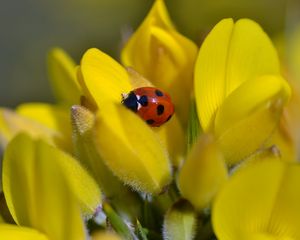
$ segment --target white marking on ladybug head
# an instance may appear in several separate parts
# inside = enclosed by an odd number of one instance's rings
[[[126,93],[121,93],[122,99],[122,100],[126,100],[124,99],[128,98],[128,94]]]

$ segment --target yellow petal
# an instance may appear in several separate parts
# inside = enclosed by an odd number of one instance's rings
[[[285,117],[285,113],[281,118],[278,128],[277,128],[272,136],[272,138],[268,141],[267,145],[274,145],[279,149],[280,153],[281,159],[285,161],[292,162],[297,161],[297,155],[295,139],[293,137],[292,129],[289,123],[289,122],[286,121]]]
[[[133,89],[143,87],[154,87],[152,83],[141,75],[131,67],[127,67],[126,69],[129,76],[129,79],[131,83],[131,85]]]
[[[212,216],[213,226],[218,239],[222,240],[255,239],[299,239],[300,235],[299,226],[299,217],[300,209],[299,205],[300,197],[300,192],[297,186],[300,180],[300,164],[289,164],[285,162],[276,160],[270,160],[251,165],[235,173],[217,196],[212,209]],[[248,239],[247,236],[254,236]]]
[[[285,237],[277,237],[272,234],[267,233],[263,232],[265,233],[260,233],[248,234],[247,236],[243,236],[243,239],[248,240],[294,240],[293,238]]]
[[[185,154],[186,148],[186,137],[184,133],[183,129],[176,114],[174,114],[169,122],[166,123],[162,126],[154,130],[158,133],[159,137],[166,148],[170,156],[173,166],[177,167],[181,164]]]
[[[86,169],[81,166],[76,160],[69,155],[57,151],[57,153],[52,157],[57,157],[59,166],[58,167],[62,168],[67,181],[69,187],[73,193],[80,203],[81,209],[84,215],[92,215],[101,202],[101,193],[99,187],[95,181],[86,170]],[[47,150],[54,152],[53,148]]]
[[[42,161],[45,166],[52,165],[61,170],[67,183],[73,194],[78,200],[85,214],[89,214],[94,213],[95,209],[100,203],[100,192],[97,185],[87,172],[81,167],[77,161],[70,156],[64,153],[58,149],[46,144],[46,143],[41,140],[33,140],[28,136],[24,134],[20,134],[16,138],[12,140],[5,156],[7,162],[2,171],[5,173],[5,180],[9,182],[6,185],[7,190],[12,191],[13,187],[9,185],[10,183],[15,184],[11,179],[13,175],[13,171],[17,171],[21,166],[15,166],[19,160],[29,165],[24,170],[25,177],[28,177],[27,181],[33,182],[38,181],[38,171],[31,168],[35,161]],[[6,195],[6,200],[8,196],[11,199],[7,202],[13,202],[14,200],[10,195]],[[35,197],[33,193],[28,197]],[[14,212],[12,212],[14,219],[16,219]],[[5,187],[4,179],[3,178],[3,183]],[[38,152],[34,154],[36,150]]]
[[[88,50],[84,55],[81,61],[81,71],[83,78],[83,82],[80,83],[83,85],[83,89],[89,92],[84,94],[88,97],[92,97],[95,102],[97,103],[98,107],[104,105],[102,104],[108,101],[111,102],[121,102],[122,99],[121,96],[122,93],[127,93],[132,90],[132,88],[129,81],[129,77],[125,69],[109,56],[97,49],[93,48]]]
[[[4,224],[0,224],[0,239],[3,240],[46,240],[48,239],[45,235],[40,232],[33,229],[22,227],[21,227],[14,225]]]
[[[74,196],[66,175],[64,170],[59,162],[71,160],[57,149],[50,146],[40,140],[33,141],[27,134],[19,134],[9,144],[5,153],[3,164],[3,188],[8,207],[15,221],[20,225],[32,227],[46,234],[51,239],[73,239],[83,239],[84,235],[83,224],[80,211],[77,200]]]
[[[238,121],[245,118],[250,114],[259,108],[268,108],[271,103],[275,101],[280,101],[281,105],[285,105],[287,102],[291,94],[291,90],[288,84],[282,77],[274,75],[265,75],[252,80],[253,81],[248,81],[243,84],[231,94],[227,97],[219,109],[215,121],[215,129],[216,134],[221,133]]]
[[[92,240],[121,240],[121,238],[116,235],[112,233],[106,232],[96,232],[98,233],[94,233],[92,236]]]
[[[151,26],[160,26],[164,29],[174,29],[168,14],[163,0],[157,0],[153,5],[149,13],[146,17],[144,21],[135,33],[131,37],[126,45],[123,50],[121,56],[122,61],[124,65],[133,67],[139,72],[140,72],[147,77],[147,74],[145,74],[145,71],[150,72],[151,70],[147,70],[144,65],[151,64],[151,57],[146,54],[149,50],[151,42],[150,41],[151,30]],[[141,51],[137,51],[138,48]]]
[[[59,48],[54,48],[49,52],[48,57],[48,71],[49,75],[55,96],[59,103],[62,103],[70,106],[73,104],[79,103],[81,92],[79,84],[77,82],[76,77],[75,64],[73,60],[65,51]]]
[[[132,67],[152,82],[156,86],[163,89],[170,94],[175,104],[178,115],[182,122],[186,125],[190,92],[191,92],[193,68],[198,48],[194,43],[177,32],[170,20],[164,1],[157,0],[141,25],[129,40],[122,52],[121,58],[124,65]]]
[[[215,119],[215,133],[228,163],[232,164],[242,159],[262,146],[271,135],[279,122],[283,107],[289,99],[290,93],[290,88],[285,80],[278,76],[266,75],[251,81],[247,81],[226,98],[219,110]]]
[[[243,168],[248,166],[250,164],[255,164],[263,161],[270,160],[276,160],[281,161],[281,155],[280,151],[275,144],[273,146],[261,149],[252,154],[247,158],[239,164],[235,166],[235,168],[231,171],[233,172],[237,171]]]
[[[62,137],[59,132],[53,130],[48,128],[37,122],[22,116],[16,113],[9,109],[4,108],[0,108],[0,140],[2,147],[5,147],[10,140],[19,132],[25,132],[29,134],[33,137],[40,137],[44,139],[48,142],[54,145],[58,143],[63,141]]]
[[[171,172],[169,160],[164,149],[161,145],[154,132],[135,114],[124,107],[120,104],[108,104],[100,109],[97,116],[95,132],[96,134],[96,141],[100,155],[115,175],[119,177],[123,182],[140,191],[150,193],[159,193],[171,181]]]
[[[121,55],[122,61],[126,66],[130,66],[132,67],[159,86],[159,84],[165,82],[166,85],[175,80],[174,78],[170,78],[170,76],[178,74],[178,71],[188,66],[189,62],[194,62],[195,56],[197,52],[197,48],[194,43],[178,33],[175,29],[170,19],[165,5],[163,0],[156,0],[149,13],[141,25],[129,40],[123,50]],[[167,63],[163,66],[157,63],[161,60]],[[168,68],[168,71],[162,71],[162,68]],[[177,66],[176,70],[170,68],[173,66]],[[157,57],[161,58],[163,59],[158,59]]]
[[[89,171],[97,182],[105,196],[119,213],[135,220],[139,214],[140,208],[140,203],[138,197],[123,184],[111,171],[105,164],[97,151],[94,139],[93,131],[95,120],[95,115],[84,107],[75,104],[72,108],[72,113],[73,139],[76,157]]]
[[[195,68],[195,94],[199,118],[202,126],[205,131],[211,130],[216,112],[226,97],[245,81],[251,81],[261,75],[272,74],[279,74],[280,69],[277,54],[270,40],[258,24],[248,19],[241,19],[234,24],[232,19],[224,19],[217,24],[207,37],[200,49]]]
[[[71,131],[70,112],[69,108],[61,107],[53,105],[42,103],[26,103],[18,106],[16,110],[17,113],[29,119],[31,119],[45,126],[50,129],[52,129],[57,132],[61,137],[61,143],[59,142],[59,146],[68,151],[71,152],[72,148],[71,135]]]
[[[182,167],[179,174],[179,188],[181,192],[183,197],[189,200],[197,210],[201,210],[209,205],[215,195],[221,187],[227,178],[227,169],[221,152],[212,137],[207,135],[202,135],[194,145]]]
[[[300,113],[299,109],[300,99],[300,82],[294,81],[289,81],[292,91],[291,99],[290,100],[284,111],[284,123],[284,131],[285,138],[284,136],[285,141],[289,146],[290,149],[292,144],[288,143],[289,142],[288,137],[291,141],[292,139],[293,144],[296,149],[296,153],[299,157],[300,155]]]

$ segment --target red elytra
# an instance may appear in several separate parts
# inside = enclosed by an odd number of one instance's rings
[[[157,88],[151,87],[142,87],[133,90],[127,94],[122,94],[123,98],[122,103],[128,108],[135,112],[151,126],[154,127],[158,127],[168,121],[172,116],[174,112],[174,106],[169,95],[161,90]]]

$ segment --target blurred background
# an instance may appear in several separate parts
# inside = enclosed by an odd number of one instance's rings
[[[0,83],[0,105],[13,107],[22,102],[39,101],[52,102],[53,98],[47,77],[46,58],[48,50],[55,46],[63,47],[78,63],[82,55],[89,47],[97,47],[118,59],[123,37],[138,26],[146,15],[152,4],[153,0],[28,0],[2,0],[0,11],[0,27],[1,31],[0,44],[0,70],[1,74]],[[247,17],[255,20],[260,23],[267,33],[274,37],[288,31],[299,19],[300,9],[299,0],[291,1],[281,0],[166,0],[166,4],[173,20],[179,31],[192,39],[200,46],[201,41],[213,26],[221,19],[225,17],[232,17],[236,19]]]

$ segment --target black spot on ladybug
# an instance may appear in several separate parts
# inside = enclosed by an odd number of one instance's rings
[[[150,125],[154,123],[155,121],[153,119],[150,119],[146,120],[147,124],[151,124]]]
[[[143,97],[142,95],[138,101],[143,107],[147,106],[148,104],[148,97],[145,95],[143,95]]]
[[[166,118],[166,122],[169,121],[172,116],[173,115],[169,115],[167,119]]]
[[[159,115],[163,114],[164,110],[164,105],[159,104],[157,107],[157,115]]]
[[[135,112],[137,112],[138,106],[137,98],[134,92],[132,91],[131,91],[126,98],[122,100],[122,103],[128,108]]]
[[[160,97],[161,96],[163,96],[163,94],[160,90],[156,89],[155,92],[156,95]]]

